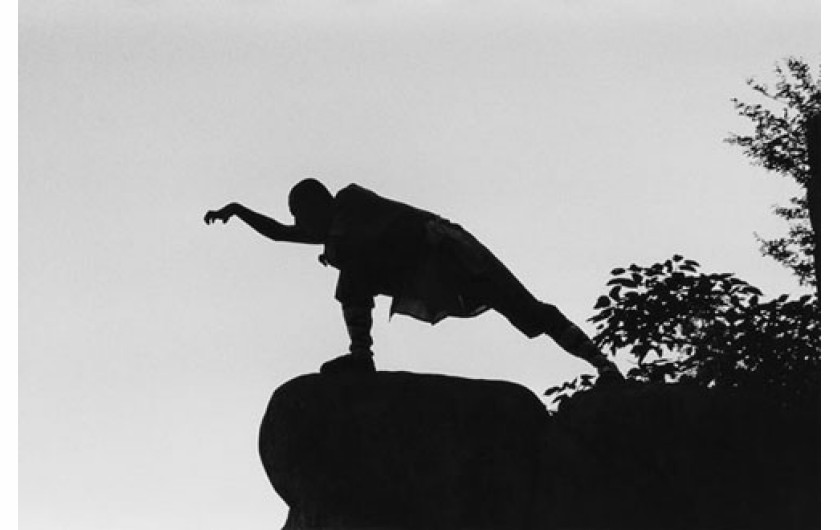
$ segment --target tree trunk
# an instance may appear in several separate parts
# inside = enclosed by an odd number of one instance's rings
[[[819,296],[821,283],[821,270],[820,266],[821,250],[821,229],[820,225],[821,207],[821,112],[806,121],[806,138],[809,164],[810,168],[810,177],[806,187],[806,199],[809,211],[809,215],[815,239],[814,257],[815,263],[815,271],[817,283],[817,291]]]

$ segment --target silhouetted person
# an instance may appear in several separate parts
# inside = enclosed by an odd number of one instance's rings
[[[589,362],[596,368],[603,382],[623,380],[616,367],[575,324],[570,321],[554,306],[537,300],[492,253],[464,229],[435,214],[382,197],[358,185],[351,184],[333,196],[322,183],[314,179],[305,179],[294,186],[289,195],[289,208],[296,222],[290,227],[234,202],[216,211],[208,211],[204,218],[206,224],[236,216],[262,235],[275,241],[325,245],[325,251],[319,258],[322,264],[331,265],[340,271],[336,292],[350,338],[350,353],[327,362],[321,367],[321,372],[356,371],[374,371],[371,331],[374,297],[381,294],[392,297],[391,314],[400,313],[433,324],[448,316],[472,317],[494,308],[530,339],[545,333],[566,351]]]

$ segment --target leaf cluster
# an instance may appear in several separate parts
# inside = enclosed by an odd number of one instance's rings
[[[792,177],[801,185],[805,185],[809,178],[809,169],[805,133],[805,123],[807,119],[819,113],[821,105],[820,79],[812,76],[809,65],[801,59],[787,58],[783,65],[776,65],[775,70],[777,81],[772,88],[753,79],[746,81],[749,87],[764,98],[765,103],[748,103],[736,98],[732,100],[738,114],[751,120],[754,124],[754,132],[742,135],[733,133],[724,141],[742,148],[745,155],[755,163],[771,171]]]
[[[817,299],[810,294],[794,300],[786,296],[766,300],[759,289],[729,273],[704,273],[697,262],[676,255],[666,261],[643,268],[637,265],[614,269],[608,282],[609,294],[600,297],[595,305],[596,313],[590,320],[596,324],[597,334],[592,338],[601,348],[614,354],[630,354],[638,365],[627,374],[632,378],[647,382],[690,382],[704,387],[721,386],[731,387],[757,386],[786,394],[794,393],[819,379],[820,317]]]
[[[815,256],[814,251],[816,244],[816,235],[810,224],[807,207],[803,198],[793,197],[788,207],[776,206],[774,212],[789,222],[788,232],[785,236],[767,239],[755,234],[756,239],[760,242],[760,251],[763,255],[771,257],[792,271],[802,285],[816,286]]]
[[[572,396],[581,392],[586,392],[593,389],[595,385],[595,376],[590,374],[583,374],[570,381],[567,381],[560,385],[552,387],[546,390],[544,395],[551,398],[551,404],[556,406],[565,401]]]

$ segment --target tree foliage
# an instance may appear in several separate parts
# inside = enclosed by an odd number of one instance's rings
[[[761,103],[748,103],[734,97],[733,102],[737,113],[753,122],[754,130],[749,134],[732,134],[724,141],[741,148],[746,156],[756,164],[770,171],[793,179],[804,188],[808,186],[812,175],[808,154],[806,134],[808,121],[821,113],[821,90],[819,76],[815,79],[808,64],[801,59],[789,58],[781,65],[777,65],[775,69],[777,80],[773,87],[762,84],[751,78],[747,82],[748,86],[761,97]],[[774,206],[774,212],[789,223],[789,230],[786,236],[768,239],[757,236],[761,243],[760,250],[763,254],[771,257],[792,270],[802,284],[815,284],[814,250],[817,243],[809,218],[807,203],[801,195],[791,198],[786,206]]]
[[[594,340],[603,349],[614,354],[623,353],[631,355],[639,365],[627,374],[636,380],[648,382],[687,382],[706,387],[752,387],[787,399],[813,387],[819,381],[820,329],[819,307],[815,296],[808,295],[793,299],[787,296],[768,299],[757,288],[729,273],[704,273],[697,262],[675,255],[671,259],[645,267],[635,265],[614,269],[608,282],[609,294],[600,297],[595,306],[597,313],[589,320],[596,324],[597,330]]]
[[[647,266],[631,265],[613,270],[607,284],[608,294],[599,297],[594,307],[596,313],[589,321],[595,323],[597,332],[593,339],[603,351],[613,355],[629,355],[637,365],[626,374],[632,380],[645,383],[679,383],[703,387],[752,389],[781,402],[790,402],[811,394],[819,387],[821,326],[818,299],[814,296],[768,298],[756,287],[730,273],[705,273],[695,261],[675,255],[670,259]],[[593,377],[585,375],[545,391],[557,403],[579,392],[594,388]]]
[[[730,273],[704,273],[697,262],[677,256],[645,267],[634,264],[612,270],[605,295],[599,297],[595,305],[596,314],[589,320],[597,326],[594,341],[607,353],[630,356],[636,366],[628,372],[628,378],[642,382],[664,382],[706,387],[753,389],[786,403],[806,396],[811,398],[819,388],[820,368],[820,319],[819,296],[766,298],[759,289]],[[770,171],[796,180],[805,193],[791,198],[787,206],[775,206],[774,212],[790,223],[787,235],[773,239],[760,239],[762,253],[774,258],[794,272],[802,284],[815,285],[819,294],[819,149],[820,83],[803,60],[790,58],[775,69],[777,81],[773,88],[749,79],[748,86],[763,98],[760,104],[733,99],[736,111],[755,125],[751,134],[733,134],[725,141],[741,148],[748,159]],[[585,375],[545,391],[557,403],[574,394],[595,388],[594,377]]]

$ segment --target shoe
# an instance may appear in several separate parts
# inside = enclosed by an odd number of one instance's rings
[[[363,354],[351,354],[353,353],[340,356],[324,363],[320,369],[320,374],[352,374],[375,373],[376,369],[371,355]]]

